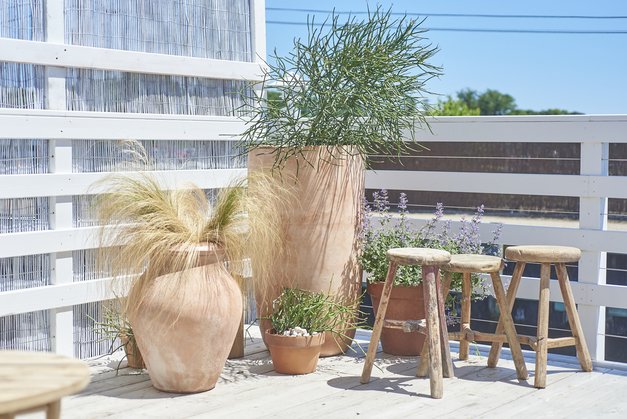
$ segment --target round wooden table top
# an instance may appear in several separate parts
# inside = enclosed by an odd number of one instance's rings
[[[78,392],[87,386],[90,381],[90,370],[85,362],[51,353],[43,352],[13,351],[0,351],[0,414],[13,413],[27,410],[59,401],[62,397]]]

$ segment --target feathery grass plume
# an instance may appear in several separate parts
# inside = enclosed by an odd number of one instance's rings
[[[137,172],[125,174],[113,174],[106,179],[107,193],[100,196],[95,204],[100,224],[100,249],[98,262],[101,267],[110,269],[114,278],[119,279],[131,276],[131,284],[124,310],[131,319],[141,308],[146,289],[154,279],[167,273],[179,273],[208,262],[201,260],[201,246],[206,249],[234,275],[243,275],[246,258],[252,261],[253,277],[262,284],[267,283],[272,264],[278,260],[276,253],[280,252],[282,239],[278,206],[283,205],[284,189],[268,176],[257,173],[251,181],[260,187],[247,189],[247,179],[242,179],[219,191],[215,205],[211,205],[202,190],[191,184],[182,188],[170,189],[164,188],[150,172]],[[183,275],[174,275],[165,292],[175,297],[186,291],[181,282]],[[121,251],[110,251],[109,246],[122,243]]]

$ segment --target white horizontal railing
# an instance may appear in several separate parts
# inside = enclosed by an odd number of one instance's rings
[[[94,195],[102,192],[102,181],[113,173],[107,172],[99,172],[95,173],[64,173],[42,174],[20,174],[0,176],[0,199],[11,198],[20,198],[48,196]],[[211,169],[208,173],[208,169],[198,169],[196,170],[167,170],[148,172],[156,179],[164,184],[173,187],[183,187],[187,184],[192,183],[201,188],[206,189],[223,187],[246,175],[246,169]]]
[[[87,68],[149,74],[171,75],[197,77],[217,79],[258,81],[262,79],[261,68],[257,62],[230,61],[193,57],[120,50],[45,42],[0,38],[0,56],[3,61],[49,66]]]
[[[369,173],[367,179],[369,187],[410,190],[486,193],[502,193],[524,195],[541,195],[571,197],[590,197],[627,198],[627,192],[623,179],[614,176],[538,174],[486,173],[450,172],[414,171],[412,172],[389,170]]]
[[[416,130],[414,137],[417,141],[480,142],[505,142],[550,143],[598,143],[603,142],[626,143],[625,130],[627,123],[627,115],[564,115],[556,116],[549,115],[545,116],[493,116],[471,117],[442,117],[432,118],[428,120],[431,130],[423,129]],[[406,135],[409,139],[413,135],[407,131]]]
[[[101,112],[12,109],[0,109],[0,138],[19,139],[28,139],[37,138],[62,140],[67,139],[118,140],[168,140],[172,139],[183,140],[231,140],[243,132],[244,122],[237,117],[173,115]]]

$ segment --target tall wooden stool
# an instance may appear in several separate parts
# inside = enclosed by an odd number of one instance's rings
[[[363,370],[360,383],[365,384],[369,382],[383,326],[402,329],[408,332],[413,331],[418,331],[427,335],[428,367],[430,379],[430,389],[432,398],[441,398],[443,394],[443,377],[453,377],[453,370],[448,341],[448,336],[444,311],[444,302],[439,279],[439,266],[450,262],[451,255],[446,251],[422,248],[399,248],[388,250],[387,255],[389,262],[389,266]],[[410,320],[406,321],[392,320],[385,320],[385,315],[393,285],[396,271],[398,266],[421,266],[424,291],[424,305],[426,316],[426,321]],[[426,356],[422,356],[417,370],[427,369]]]
[[[460,254],[451,256],[451,261],[441,268],[445,271],[443,284],[445,297],[450,287],[452,273],[462,273],[462,295],[460,327],[460,333],[450,333],[449,338],[460,341],[459,360],[468,360],[469,342],[477,341],[500,342],[509,342],[518,378],[524,380],[528,379],[528,374],[525,364],[520,344],[517,337],[515,328],[511,313],[508,309],[506,296],[499,272],[502,268],[503,262],[500,257],[474,254]],[[504,335],[502,331],[498,334],[475,332],[470,328],[471,316],[471,295],[472,291],[471,274],[486,273],[490,274],[497,304],[502,315]]]
[[[592,370],[592,363],[581,326],[570,284],[565,263],[579,261],[582,252],[577,248],[561,246],[547,246],[528,245],[508,247],[505,252],[506,259],[517,262],[507,292],[507,310],[501,312],[501,318],[498,324],[496,333],[502,333],[504,324],[504,313],[511,313],[517,291],[526,263],[541,263],[541,271],[538,313],[537,333],[535,339],[531,338],[527,342],[536,352],[534,387],[543,389],[546,385],[547,359],[547,349],[559,347],[575,346],[578,359],[583,370],[588,372]],[[548,338],[550,264],[555,266],[558,280],[571,331],[572,337]],[[488,360],[488,366],[495,367],[497,363],[502,344],[501,342],[493,342]]]

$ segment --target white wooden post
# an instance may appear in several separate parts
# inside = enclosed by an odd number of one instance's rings
[[[579,304],[578,310],[585,337],[593,360],[602,361],[605,357],[605,306],[598,306]],[[608,199],[595,197],[580,197],[579,225],[581,229],[607,230],[608,214]],[[608,176],[609,143],[581,143],[581,161],[580,165],[581,175],[597,175]],[[604,285],[606,281],[606,252],[583,250],[581,259],[579,263],[579,282]]]
[[[51,311],[51,326],[52,348],[55,352],[68,356],[74,356],[73,333],[73,308],[70,306],[57,308]],[[66,110],[65,83],[66,69],[61,67],[46,67],[47,85],[47,101],[49,109],[60,110]],[[61,44],[65,43],[64,36],[64,0],[46,0],[46,24],[47,32],[46,41]],[[49,140],[50,173],[72,173],[72,148],[71,140]],[[54,230],[71,229],[73,225],[72,214],[72,196],[67,196],[50,197],[50,227]],[[71,283],[73,279],[72,252],[59,252],[50,254],[51,271],[51,279],[53,284]]]
[[[253,56],[253,62],[263,64],[266,59],[266,35],[265,12],[265,0],[252,0],[251,9],[251,21],[252,25],[251,32],[252,39],[251,40],[252,44],[251,44]]]

